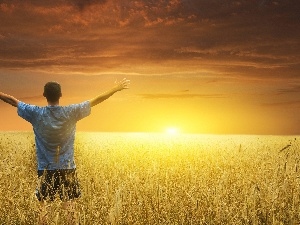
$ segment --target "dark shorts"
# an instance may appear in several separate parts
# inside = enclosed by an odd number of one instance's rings
[[[38,170],[38,177],[40,182],[36,190],[36,195],[39,201],[48,200],[53,201],[57,193],[59,196],[62,201],[66,201],[74,199],[80,197],[81,194],[78,179],[77,181],[76,169],[62,169],[58,170]]]

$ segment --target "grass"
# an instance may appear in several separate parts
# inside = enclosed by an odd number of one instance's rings
[[[300,220],[300,180],[299,167],[300,153],[298,137],[284,136],[239,136],[177,135],[122,133],[78,133],[76,139],[75,150],[77,169],[82,191],[82,196],[77,203],[77,213],[81,224],[236,224],[297,224]],[[0,140],[0,224],[35,224],[40,203],[35,199],[34,191],[37,183],[34,138],[32,133],[1,132]],[[64,224],[64,214],[61,210],[60,201],[56,201],[48,207],[50,224]]]

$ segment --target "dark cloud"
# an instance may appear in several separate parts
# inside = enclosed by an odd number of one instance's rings
[[[277,94],[287,94],[300,93],[300,85],[291,85],[290,87],[286,88],[282,88],[277,90]]]
[[[295,107],[300,108],[300,100],[296,100],[294,101],[288,101],[276,102],[266,103],[262,104],[262,106],[267,107],[278,107],[283,108],[281,107],[286,107],[286,109],[288,109],[287,107],[293,107],[293,108]]]
[[[109,0],[68,0],[77,7],[81,11],[85,9],[87,7],[94,5],[100,4],[104,4]]]
[[[140,94],[138,95],[145,99],[169,99],[174,98],[179,99],[196,98],[224,98],[225,96],[221,94]]]
[[[172,71],[177,71],[179,61],[182,70],[193,68],[197,69],[204,68],[211,71],[233,75],[248,76],[283,77],[299,77],[300,46],[299,42],[300,30],[299,1],[293,0],[271,0],[241,1],[217,0],[210,1],[204,0],[140,0],[136,1],[102,0],[78,0],[32,1],[2,1],[0,3],[0,67],[15,69],[45,69],[53,68],[72,71],[89,72],[93,70],[122,70],[126,68],[135,72],[141,72],[136,66],[143,64],[147,67],[159,67],[165,63],[174,62],[167,67]]]

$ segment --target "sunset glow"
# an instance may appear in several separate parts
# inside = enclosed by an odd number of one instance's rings
[[[300,1],[264,1],[260,0],[246,1],[169,0],[165,1],[72,0],[64,1],[57,0],[51,1],[11,1],[5,0],[0,2],[0,91],[14,96],[24,102],[41,106],[47,104],[42,95],[44,83],[53,80],[58,81],[62,86],[63,96],[60,103],[64,105],[88,100],[111,87],[115,81],[124,78],[131,80],[130,89],[117,93],[92,111],[91,116],[79,122],[77,128],[80,131],[129,132],[160,132],[171,124],[189,133],[238,134],[300,134],[300,46],[299,5]],[[0,101],[0,130],[31,130],[31,125],[18,117],[15,109]]]

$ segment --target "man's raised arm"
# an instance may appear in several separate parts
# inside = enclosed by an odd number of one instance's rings
[[[19,100],[18,100],[14,97],[1,92],[0,93],[0,99],[5,102],[15,107],[17,107],[17,106],[19,102]]]
[[[115,93],[124,89],[128,89],[129,87],[130,81],[125,78],[122,81],[118,82],[116,82],[115,86],[111,89],[90,100],[90,103],[91,107],[92,107],[102,102],[110,97]]]

